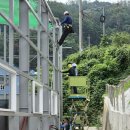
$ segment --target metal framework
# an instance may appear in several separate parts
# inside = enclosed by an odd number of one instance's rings
[[[9,25],[9,63],[6,62],[7,53],[6,52],[7,48],[6,37],[6,27],[4,27],[4,61],[0,58],[0,67],[10,73],[11,80],[10,84],[10,88],[11,88],[9,101],[10,109],[4,109],[0,108],[0,116],[8,116],[9,122],[8,126],[10,130],[49,130],[49,125],[53,125],[59,128],[60,120],[61,115],[62,117],[62,88],[61,90],[62,80],[61,82],[62,76],[60,72],[62,67],[61,62],[62,64],[62,48],[56,49],[56,43],[60,36],[62,31],[60,26],[58,26],[57,22],[50,8],[45,0],[38,0],[37,11],[35,11],[31,5],[28,0],[19,0],[19,19],[20,23],[18,28],[13,22],[14,16],[14,0],[9,0],[9,5],[10,11],[9,17],[4,14],[5,13],[0,11],[0,17],[4,18]],[[29,12],[31,12],[35,17],[38,23],[37,32],[37,44],[35,44],[30,40],[29,35]],[[37,53],[37,78],[30,76],[29,71],[29,66],[30,48],[33,48]],[[14,36],[14,32],[16,32],[20,35],[19,40],[19,68],[14,67],[14,41],[15,37]],[[52,44],[53,48],[53,62],[49,60],[49,44]],[[49,18],[53,24],[53,36],[50,35],[48,28]],[[16,82],[16,78],[17,74],[19,77],[19,95],[17,95],[16,90],[17,87]],[[52,73],[51,81],[53,85],[50,85],[49,73]],[[50,67],[53,68],[51,72],[49,70]],[[49,43],[49,38],[52,41]]]

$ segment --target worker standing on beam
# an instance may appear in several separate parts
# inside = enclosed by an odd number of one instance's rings
[[[74,33],[72,26],[72,18],[70,16],[68,11],[65,11],[64,13],[64,17],[65,15],[63,22],[62,20],[61,25],[63,25],[63,33],[58,43],[60,47],[62,45],[65,39],[68,35],[70,33]]]

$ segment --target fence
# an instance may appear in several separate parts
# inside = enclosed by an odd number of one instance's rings
[[[126,113],[126,103],[127,105],[126,101],[125,88],[126,90],[127,86],[129,87],[130,76],[124,80],[121,80],[119,84],[119,85],[116,86],[112,85],[107,85],[109,84],[106,85],[108,96],[109,97],[105,97],[104,103],[104,107],[103,122],[103,130],[129,130],[130,128],[129,122],[130,120],[130,115],[127,111]]]

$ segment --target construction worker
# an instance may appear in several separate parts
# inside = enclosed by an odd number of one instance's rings
[[[72,63],[72,66],[75,70],[75,76],[78,76],[77,64],[76,63]]]
[[[72,18],[70,16],[68,11],[65,11],[64,14],[65,18],[64,19],[61,23],[62,26],[63,24],[63,33],[58,43],[60,47],[62,45],[65,39],[69,33],[74,33],[72,26]]]
[[[72,63],[69,63],[67,64],[68,68],[67,70],[62,71],[62,73],[68,73],[68,76],[75,76],[75,70],[72,66]]]
[[[60,127],[64,129],[62,130],[70,130],[70,128],[69,119],[67,118],[65,118],[63,124],[62,123]]]
[[[74,66],[73,68],[72,63],[68,63],[67,66],[68,66],[68,70],[62,71],[62,73],[68,73],[68,76],[76,76],[76,72]],[[73,86],[72,89],[72,93],[77,94],[77,87]]]

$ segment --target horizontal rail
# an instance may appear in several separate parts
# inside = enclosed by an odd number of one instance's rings
[[[15,112],[8,109],[9,110],[5,109],[1,109],[0,107],[0,116],[9,116],[7,117],[11,116],[24,117],[44,117],[42,116],[47,117],[53,117],[57,115],[52,115],[40,113],[35,112],[37,113],[31,113],[19,112]]]
[[[1,68],[13,74],[16,74],[16,71],[13,69],[9,67],[4,65],[5,64],[0,63],[0,68]]]
[[[15,67],[11,66],[6,62],[4,60],[0,59],[0,63],[3,63],[4,64],[13,70],[14,70],[18,73],[17,74],[21,75],[26,78],[32,81],[34,81],[39,84],[43,84],[43,87],[48,88],[46,89],[51,90],[51,88],[50,88],[46,85],[40,82],[31,76],[24,72]]]

